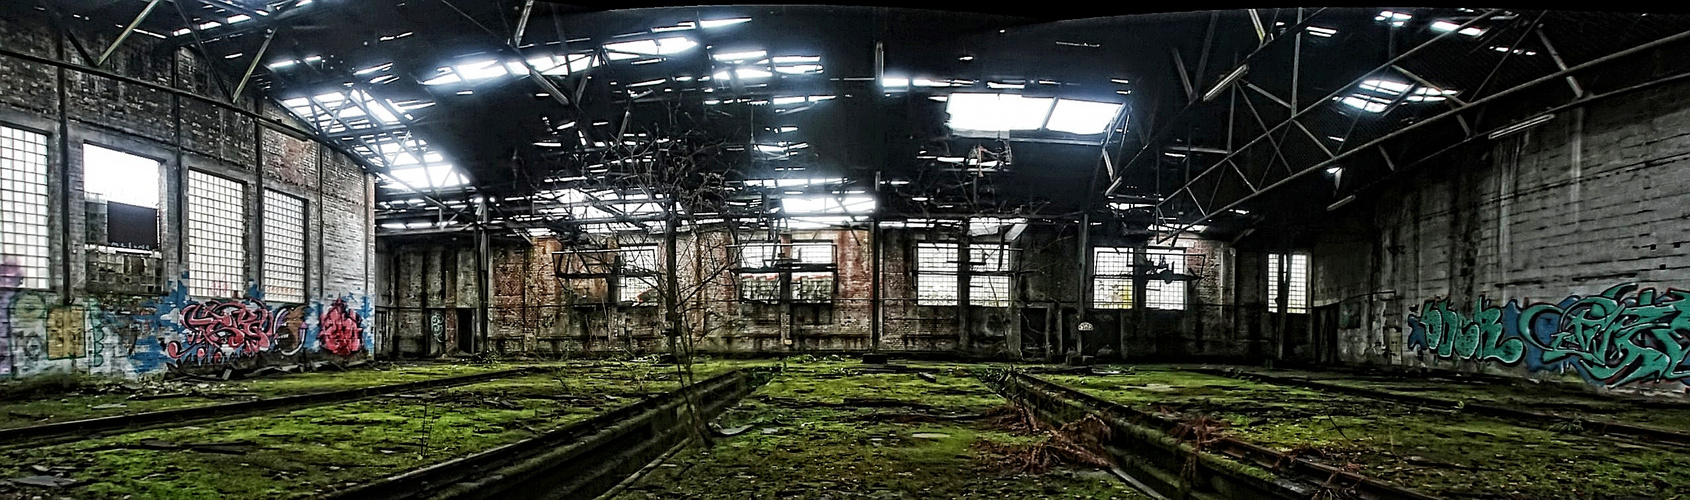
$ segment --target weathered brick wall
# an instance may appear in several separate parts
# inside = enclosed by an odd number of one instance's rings
[[[310,358],[368,356],[376,347],[370,261],[373,256],[371,180],[350,159],[316,143],[260,122],[244,109],[282,118],[285,112],[249,98],[231,106],[212,83],[205,63],[186,49],[171,49],[155,37],[131,36],[100,69],[148,83],[140,84],[77,69],[0,54],[0,124],[37,131],[48,136],[50,283],[46,289],[25,289],[3,279],[8,270],[0,268],[0,377],[20,377],[53,371],[77,371],[132,377],[175,369],[215,369],[301,361]],[[245,272],[252,289],[237,300],[190,297],[183,285],[186,269],[184,187],[189,170],[209,172],[244,184]],[[116,254],[95,248],[84,186],[83,144],[88,143],[160,160],[160,249],[152,254]],[[307,298],[302,304],[263,301],[262,198],[266,188],[306,199]],[[0,19],[6,50],[80,65],[84,63],[39,12],[27,9]],[[242,318],[259,318],[242,346],[227,345],[203,329],[204,319],[222,321],[230,309],[246,310]],[[116,35],[112,32],[87,33],[83,42],[105,48]]]
[[[1688,332],[1655,313],[1681,310],[1676,289],[1690,280],[1690,221],[1690,102],[1684,85],[1642,91],[1560,114],[1551,122],[1460,155],[1417,174],[1381,197],[1371,215],[1376,232],[1369,245],[1349,245],[1316,257],[1326,301],[1354,293],[1395,292],[1367,309],[1366,328],[1344,331],[1346,362],[1382,361],[1396,364],[1528,376],[1583,378],[1594,387],[1628,391],[1684,393],[1687,385],[1672,378],[1681,370]],[[1586,325],[1602,335],[1557,336],[1604,314],[1561,313],[1566,309],[1601,301],[1605,292],[1622,305],[1608,310],[1633,316],[1615,323],[1596,321]],[[1568,359],[1606,348],[1613,356],[1592,356],[1587,363]],[[1664,337],[1634,338],[1632,331],[1672,332]],[[1373,273],[1343,272],[1371,259]],[[1648,326],[1655,327],[1618,331],[1614,325]]]
[[[867,230],[798,231],[782,237],[785,242],[832,242],[836,247],[836,293],[831,304],[741,302],[738,278],[732,272],[734,239],[722,230],[677,235],[677,259],[684,326],[699,350],[709,352],[810,352],[867,351],[873,347],[872,239]],[[1000,357],[1043,356],[1048,344],[1073,345],[1057,339],[1064,330],[1072,337],[1079,317],[1075,302],[1080,283],[1073,228],[1034,227],[1013,244],[1024,251],[1014,262],[1015,286],[1013,307],[921,306],[915,300],[914,244],[934,235],[926,229],[884,230],[882,277],[884,315],[879,349],[896,352],[939,352]],[[489,339],[495,349],[551,354],[665,351],[670,340],[661,333],[665,320],[662,306],[616,304],[603,278],[555,279],[551,252],[566,250],[556,239],[542,238],[532,243],[506,238],[492,244],[493,294],[489,309]],[[1236,285],[1228,247],[1220,242],[1188,239],[1187,268],[1204,276],[1187,288],[1188,308],[1183,311],[1085,311],[1087,320],[1100,322],[1099,330],[1087,335],[1085,354],[1096,354],[1103,348],[1133,356],[1237,357],[1257,345],[1240,335],[1239,319],[1230,300]],[[383,287],[397,318],[389,330],[408,357],[455,353],[425,348],[426,317],[437,312],[450,315],[456,307],[475,307],[477,254],[469,232],[453,236],[420,236],[385,240],[383,255],[391,280]],[[596,244],[611,247],[662,244],[662,234],[599,236]],[[583,272],[579,264],[569,261],[568,271]],[[1253,297],[1264,308],[1259,290]],[[456,268],[437,264],[456,261]]]

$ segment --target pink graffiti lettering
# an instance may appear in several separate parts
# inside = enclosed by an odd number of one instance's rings
[[[184,327],[183,339],[167,344],[167,353],[171,358],[216,362],[222,362],[242,357],[252,356],[271,349],[277,325],[276,316],[260,302],[251,305],[236,301],[213,301],[189,304],[181,308],[181,323]]]
[[[336,299],[330,307],[319,319],[320,330],[318,336],[323,349],[337,355],[348,356],[363,350],[361,318],[353,312],[343,299]]]

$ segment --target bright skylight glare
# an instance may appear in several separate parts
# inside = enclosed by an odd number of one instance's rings
[[[760,59],[765,57],[767,53],[763,50],[751,50],[749,51],[744,51],[724,52],[713,54],[712,58],[717,61],[730,62]]]
[[[705,20],[701,20],[699,23],[699,27],[709,29],[735,25],[751,21],[751,18],[725,18],[727,19]]]
[[[772,73],[764,70],[752,68],[739,68],[734,71],[734,75],[741,80],[747,80],[766,79],[771,77]],[[713,77],[718,80],[726,80],[730,79],[729,72],[725,70],[714,73]]]
[[[955,93],[950,96],[946,108],[950,116],[947,124],[957,135],[966,135],[971,132],[995,136],[1002,132],[1013,130],[1032,130],[1041,128],[1045,123],[1052,104],[1053,98],[1029,98],[1011,94],[975,93]]]
[[[1429,26],[1433,31],[1443,32],[1454,31],[1461,26],[1458,24],[1446,21],[1435,21]],[[1469,36],[1478,36],[1484,33],[1482,29],[1475,27],[1468,27],[1459,30],[1458,34]]]
[[[1055,105],[1045,126],[1049,130],[1084,135],[1092,135],[1104,132],[1116,117],[1122,105],[1117,103],[1096,102],[1064,99],[1059,99]]]
[[[1314,26],[1310,26],[1305,29],[1311,35],[1324,38],[1329,38],[1333,36],[1337,33],[1336,29]]]
[[[437,164],[438,165],[419,166],[404,168],[395,168],[390,171],[391,177],[411,186],[417,189],[430,189],[456,187],[464,185],[466,181],[451,165]],[[403,186],[395,185],[396,189],[404,190]]]
[[[788,215],[870,214],[875,210],[875,201],[872,196],[862,195],[847,195],[842,197],[831,195],[817,195],[815,196],[787,197],[781,200],[783,214]]]
[[[665,38],[630,41],[604,44],[606,50],[648,55],[669,55],[684,52],[698,46],[697,42],[685,37],[669,37]]]
[[[107,201],[152,208],[159,208],[159,161],[91,144],[85,144],[83,150],[83,180],[85,192],[97,194]]]
[[[794,64],[796,65],[776,66],[774,71],[784,74],[813,74],[822,72],[823,66],[816,64]]]
[[[1358,93],[1353,95],[1340,98],[1336,98],[1343,104],[1369,112],[1376,113],[1382,112],[1392,100],[1386,98]]]

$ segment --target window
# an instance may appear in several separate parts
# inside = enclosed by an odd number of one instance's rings
[[[187,237],[189,294],[201,297],[238,297],[244,289],[245,263],[245,211],[244,186],[239,182],[196,171],[190,171],[188,177],[188,226]]]
[[[91,210],[88,215],[89,244],[132,250],[155,251],[159,249],[160,203],[160,161],[90,144],[85,144],[83,152],[83,179],[86,202]]]
[[[1094,249],[1093,270],[1093,288],[1092,307],[1102,309],[1130,309],[1133,305],[1133,249],[1121,247],[1100,247]]]
[[[792,273],[791,281],[793,300],[805,302],[826,302],[833,300],[835,279],[833,271],[815,271],[813,267],[808,271],[796,271]],[[834,249],[832,244],[825,242],[815,242],[805,243],[794,243],[790,248],[792,260],[800,265],[834,265]]]
[[[917,304],[924,306],[937,306],[958,305],[959,293],[957,271],[959,267],[958,250],[957,245],[952,243],[920,243],[916,249],[917,270],[916,293]]]
[[[976,306],[993,307],[1008,307],[1010,303],[1010,252],[1005,244],[975,244],[970,247],[969,303]]]
[[[304,227],[304,199],[265,189],[263,230],[264,252],[263,271],[265,297],[274,302],[299,303],[304,302],[305,276]]]
[[[0,126],[0,277],[9,279],[0,286],[40,289],[48,287],[48,247],[46,145],[47,136],[25,130]],[[19,279],[16,283],[11,283],[9,278]]]
[[[1185,310],[1186,282],[1178,279],[1163,279],[1152,275],[1147,281],[1145,287],[1145,307],[1154,309]],[[1176,275],[1184,275],[1186,271],[1186,253],[1184,248],[1146,248],[1146,257],[1155,273],[1160,273],[1165,270]]]
[[[1307,298],[1308,260],[1307,255],[1292,254],[1289,259],[1288,280],[1288,294],[1286,302],[1286,309],[1291,313],[1303,314],[1308,312]],[[1267,270],[1269,306],[1272,312],[1280,312],[1280,287],[1279,283],[1281,262],[1284,258],[1284,254],[1269,254]]]
[[[622,264],[622,273],[618,283],[619,301],[636,305],[656,305],[660,299],[657,287],[657,248],[653,246],[625,247],[619,254]]]
[[[740,295],[742,300],[772,302],[781,300],[781,273],[757,272],[757,273],[740,273]],[[749,269],[774,269],[780,258],[780,247],[776,244],[748,244],[739,247],[741,267]]]

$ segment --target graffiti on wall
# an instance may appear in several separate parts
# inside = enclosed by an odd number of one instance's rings
[[[186,276],[172,285],[171,293],[162,297],[92,296],[69,302],[45,291],[18,288],[22,278],[16,266],[0,265],[0,377],[25,377],[52,371],[74,371],[129,377],[164,371],[171,366],[274,361],[307,353],[354,356],[371,350],[373,333],[365,325],[374,314],[370,297],[355,293],[303,304],[267,304],[257,287],[249,287],[246,298],[197,300],[187,296]]]
[[[1494,362],[1512,366],[1523,362],[1530,371],[1574,371],[1591,383],[1614,387],[1640,382],[1678,382],[1690,384],[1690,366],[1685,363],[1690,350],[1690,291],[1669,288],[1663,292],[1629,283],[1616,285],[1592,296],[1571,295],[1555,303],[1530,303],[1523,306],[1513,299],[1499,306],[1482,297],[1475,300],[1469,313],[1463,315],[1446,299],[1430,299],[1408,315],[1408,348],[1443,359]]]
[[[175,291],[155,305],[158,312],[155,318],[161,333],[160,342],[169,358],[178,363],[225,363],[270,354],[292,356],[304,351],[350,356],[366,350],[371,334],[364,326],[364,318],[370,317],[373,306],[367,296],[359,299],[351,295],[334,298],[325,305],[321,302],[306,304],[272,306],[265,302],[262,291],[254,285],[249,287],[245,298],[197,301],[187,297],[185,278],[176,284]],[[355,302],[362,304],[356,310],[351,306]]]

